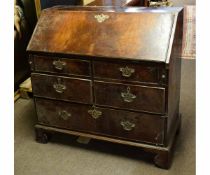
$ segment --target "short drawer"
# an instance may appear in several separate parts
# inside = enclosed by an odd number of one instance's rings
[[[41,74],[33,73],[31,76],[33,90],[34,96],[38,96],[51,98],[56,99],[66,100],[78,102],[88,103],[92,103],[92,97],[91,80],[74,78],[70,78],[61,76],[56,76]]]
[[[72,59],[64,58],[57,58],[44,56],[40,56],[34,55],[33,58],[35,71],[40,72],[44,72],[61,74],[72,75],[86,76],[90,77],[91,76],[90,72],[91,72],[90,61]]]
[[[97,81],[94,81],[94,85],[95,99],[96,104],[111,107],[116,107],[124,109],[140,111],[144,111],[156,113],[164,113],[165,111],[165,88],[157,87],[142,86],[138,85],[133,85],[117,83],[113,83]]]
[[[123,139],[140,142],[146,142],[154,144],[163,144],[164,138],[164,124],[165,118],[158,115],[146,114],[142,113],[130,112],[121,110],[117,110],[105,108],[93,107],[89,105],[84,105],[58,101],[37,98],[35,99],[38,118],[39,123],[60,128],[74,130],[101,135],[106,135],[110,137],[120,138]]]
[[[115,79],[127,81],[143,82],[148,83],[158,83],[159,79],[159,68],[156,66],[148,64],[130,63],[120,62],[108,62],[98,61],[94,61],[93,63],[94,77],[99,78]]]

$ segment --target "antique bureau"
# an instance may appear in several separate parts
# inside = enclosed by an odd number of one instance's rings
[[[179,102],[181,58],[183,13],[181,8],[111,7],[72,7],[64,6],[43,10],[27,49],[32,73],[31,77],[38,122],[35,127],[36,133],[36,140],[42,143],[47,143],[50,135],[57,132],[107,141],[138,147],[153,154],[155,165],[162,168],[169,168],[171,162],[174,142],[180,127]]]

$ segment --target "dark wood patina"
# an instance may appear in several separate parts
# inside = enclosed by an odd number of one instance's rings
[[[53,73],[63,75],[69,75],[74,76],[72,75],[79,76],[85,76],[90,77],[91,75],[91,68],[90,61],[81,60],[75,59],[64,58],[58,57],[52,57],[42,56],[44,55],[39,56],[35,55],[34,58],[34,65],[35,71],[39,72],[48,73]]]
[[[30,62],[32,73],[32,80],[38,123],[35,127],[37,141],[47,143],[50,135],[55,132],[87,137],[128,145],[136,146],[155,155],[154,160],[155,164],[162,168],[169,168],[172,159],[175,137],[180,127],[179,102],[180,87],[183,14],[182,8],[156,8],[118,7],[68,7],[64,6],[44,10],[37,25],[27,49],[30,56]]]
[[[109,82],[94,81],[95,103],[98,105],[102,105],[111,107],[113,106],[117,108],[128,109],[138,111],[145,111],[155,113],[165,113],[165,88],[157,87],[151,87],[136,85],[125,84]]]

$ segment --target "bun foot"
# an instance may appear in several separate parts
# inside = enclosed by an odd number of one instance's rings
[[[45,132],[44,130],[37,128],[35,129],[36,133],[36,141],[39,143],[47,144],[48,143],[51,136],[50,134]]]
[[[166,150],[167,151],[162,151],[157,154],[154,158],[154,163],[157,167],[165,169],[169,169],[171,165],[172,157],[171,153],[170,152]]]

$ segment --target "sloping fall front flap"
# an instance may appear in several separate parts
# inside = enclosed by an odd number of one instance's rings
[[[48,9],[43,11],[28,46],[27,51],[39,52],[56,53],[82,55],[101,57],[106,57],[139,60],[149,60],[162,62],[166,61],[169,49],[171,46],[171,39],[173,39],[174,31],[173,29],[176,22],[176,16],[180,9],[181,8],[170,8],[170,10],[166,10],[165,8],[160,9],[140,8],[120,8],[112,10],[109,6],[109,10],[100,10],[100,8],[94,7],[89,7],[77,9],[75,8],[56,8]]]

